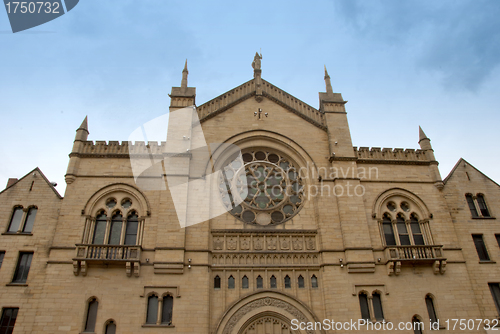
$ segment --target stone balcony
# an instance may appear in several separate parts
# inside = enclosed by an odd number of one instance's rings
[[[80,272],[83,276],[86,276],[88,267],[89,264],[102,265],[104,264],[109,265],[125,266],[127,276],[131,276],[133,270],[134,276],[139,276],[140,270],[140,260],[142,247],[137,245],[106,245],[84,244],[76,244],[76,256],[73,260],[73,271],[75,275],[79,275]]]
[[[443,245],[409,245],[407,246],[387,246],[385,250],[385,255],[387,262],[388,275],[398,275],[401,270],[401,265],[409,264],[415,266],[432,266],[435,274],[444,274],[446,267],[446,259],[443,254]]]

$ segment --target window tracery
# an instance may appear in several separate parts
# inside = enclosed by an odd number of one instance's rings
[[[290,219],[298,213],[304,200],[304,182],[300,176],[297,166],[288,158],[280,153],[263,149],[247,150],[242,155],[244,166],[240,160],[235,160],[225,166],[219,178],[219,186],[222,196],[222,200],[225,206],[231,214],[246,223],[257,225],[271,225],[280,224]]]

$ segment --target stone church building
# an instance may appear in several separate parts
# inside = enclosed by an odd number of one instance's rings
[[[431,328],[448,333],[492,333],[500,311],[500,225],[496,218],[500,213],[500,186],[461,158],[446,179],[441,178],[430,139],[419,128],[418,149],[352,147],[345,101],[340,93],[334,93],[325,68],[326,92],[319,93],[319,108],[310,106],[262,78],[261,56],[256,54],[253,64],[254,78],[199,106],[195,104],[196,88],[187,86],[187,63],[182,74],[181,87],[172,87],[168,141],[88,141],[89,130],[86,117],[77,131],[66,174],[67,187],[63,198],[38,167],[19,179],[11,179],[0,195],[0,334],[43,333],[153,334],[160,333],[235,334],[391,333],[391,327],[404,333],[431,333]],[[222,143],[209,151],[206,161],[195,158],[203,142],[197,134],[202,133],[206,143]],[[199,184],[208,185],[219,196],[195,196]],[[192,133],[172,122],[186,114]],[[147,166],[141,178],[134,173],[135,165]],[[241,153],[228,155],[225,147],[237,147]],[[221,214],[210,211],[217,207],[227,208]]]

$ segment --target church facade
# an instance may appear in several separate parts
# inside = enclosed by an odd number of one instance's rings
[[[87,118],[77,130],[66,176],[67,187],[63,198],[38,168],[19,179],[11,179],[0,195],[0,302],[1,312],[0,333],[116,333],[305,334],[337,332],[390,333],[393,329],[408,333],[429,333],[435,329],[450,333],[491,333],[499,320],[500,304],[500,223],[495,219],[500,213],[500,186],[461,158],[448,176],[442,180],[429,138],[419,128],[418,149],[353,147],[342,94],[334,93],[325,68],[326,92],[319,93],[319,108],[311,107],[261,77],[261,56],[257,54],[252,65],[255,78],[197,107],[195,87],[187,87],[187,63],[180,87],[172,88],[167,142],[127,141],[90,141]],[[211,190],[200,194],[200,186]]]

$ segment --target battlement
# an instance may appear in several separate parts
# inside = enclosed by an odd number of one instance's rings
[[[130,154],[142,154],[146,153],[151,154],[162,154],[162,149],[167,145],[165,141],[160,142],[151,141],[147,143],[143,141],[137,141],[131,145],[126,141],[118,142],[120,141],[96,141],[95,143],[92,141],[85,141],[80,151],[76,153],[87,155],[120,155],[127,156]]]
[[[356,157],[360,160],[371,160],[375,161],[379,160],[388,161],[395,161],[418,162],[427,162],[434,161],[426,153],[426,151],[419,149],[415,150],[415,149],[392,148],[368,147],[353,147]]]

